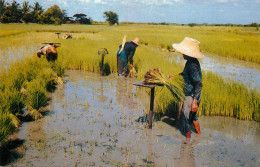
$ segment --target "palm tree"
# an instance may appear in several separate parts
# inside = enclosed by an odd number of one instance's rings
[[[30,12],[31,6],[30,6],[28,1],[24,1],[22,5],[22,9],[23,15],[29,12]]]
[[[28,1],[24,1],[22,5],[22,9],[20,10],[22,10],[22,14],[23,14],[22,20],[27,23],[30,22],[34,21],[33,20],[31,9],[32,8]]]
[[[19,22],[22,17],[22,13],[21,11],[20,4],[18,3],[14,0],[11,5],[7,6],[4,7],[4,12],[1,17],[1,22],[8,23],[15,23]]]
[[[33,21],[34,23],[38,23],[39,22],[39,18],[42,13],[43,13],[43,9],[41,5],[37,2],[34,3],[33,12]]]

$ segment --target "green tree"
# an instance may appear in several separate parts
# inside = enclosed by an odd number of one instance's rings
[[[6,5],[5,0],[0,0],[0,21],[1,23],[1,18],[4,13],[4,10]]]
[[[22,5],[22,10],[21,8],[22,12],[22,16],[23,14],[22,19],[22,20],[27,23],[30,22],[34,21],[33,20],[33,19],[32,15],[33,17],[31,10],[32,7],[30,6],[28,1],[24,1]]]
[[[55,5],[53,6],[52,6],[46,10],[47,11],[43,13],[43,17],[42,18],[44,19],[42,19],[45,24],[54,24],[58,25],[62,24],[63,18],[64,20],[65,11],[60,9],[59,6]]]
[[[7,6],[4,8],[4,12],[1,18],[1,22],[6,23],[15,23],[20,22],[20,21],[22,17],[22,12],[20,6],[21,5],[14,0],[11,5]]]
[[[41,20],[41,16],[43,12],[43,9],[41,5],[37,2],[35,2],[33,7],[32,16],[32,22],[37,23],[39,23]]]
[[[87,15],[85,14],[80,13],[78,14],[74,14],[73,17],[75,17],[75,21],[80,23],[81,24],[91,24],[91,18],[86,18]]]
[[[114,12],[110,11],[106,11],[105,10],[104,15],[103,17],[107,19],[105,20],[109,22],[109,26],[110,25],[118,24],[118,14]]]
[[[24,1],[22,5],[22,13],[25,14],[29,12],[30,12],[31,8],[31,6],[30,6],[28,1]]]

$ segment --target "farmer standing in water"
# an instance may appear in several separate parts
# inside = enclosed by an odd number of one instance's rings
[[[130,63],[130,67],[132,70],[133,66],[133,57],[135,53],[136,48],[139,46],[140,40],[139,38],[135,38],[135,39],[129,42],[126,42],[126,37],[125,35],[122,43],[123,44],[119,46],[119,50],[117,52],[117,66],[118,76],[127,76],[128,74],[127,68],[128,60]]]
[[[199,49],[200,42],[194,39],[187,37],[185,37],[183,41],[181,43],[172,45],[174,49],[183,54],[184,59],[187,60],[185,67],[182,73],[180,74],[183,76],[185,85],[184,91],[185,95],[185,97],[182,110],[182,123],[184,131],[186,135],[186,138],[191,138],[191,124],[193,123],[195,129],[197,134],[201,134],[199,123],[196,114],[198,110],[198,107],[200,100],[202,85],[202,74],[200,64],[198,60],[199,58],[203,58],[205,57],[200,51],[200,47]]]

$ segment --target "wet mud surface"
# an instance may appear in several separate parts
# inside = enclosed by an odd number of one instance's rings
[[[215,117],[200,117],[199,120],[201,125],[202,135],[198,136],[193,130],[191,141],[185,145],[185,138],[181,132],[179,126],[179,122],[173,118],[163,117],[161,121],[154,121],[152,130],[148,129],[147,123],[136,121],[140,117],[145,115],[149,108],[149,94],[143,90],[132,85],[137,80],[112,75],[108,77],[102,77],[98,74],[76,71],[67,71],[65,78],[68,82],[64,85],[59,85],[56,90],[52,95],[52,100],[50,104],[46,109],[48,111],[43,119],[33,122],[24,123],[18,132],[9,139],[14,142],[19,142],[16,148],[10,147],[5,164],[7,166],[191,166],[258,166],[260,162],[260,128],[259,123],[247,121],[236,120],[231,118]]]

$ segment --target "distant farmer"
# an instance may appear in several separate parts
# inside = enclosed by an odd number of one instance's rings
[[[135,38],[135,39],[129,42],[126,42],[126,37],[125,35],[122,43],[123,44],[119,46],[119,50],[117,52],[117,66],[118,76],[126,76],[128,75],[127,72],[128,69],[127,68],[128,60],[130,63],[130,67],[132,70],[133,66],[133,57],[135,53],[137,47],[139,46],[140,40],[139,38]]]
[[[72,39],[72,35],[67,33],[68,34],[64,34],[62,38],[65,39]]]
[[[187,37],[185,37],[183,41],[181,43],[172,45],[174,49],[183,54],[184,59],[187,60],[185,67],[182,73],[180,74],[183,76],[185,84],[185,90],[184,88],[185,97],[182,110],[182,122],[184,131],[186,135],[186,138],[191,138],[191,124],[193,123],[195,129],[197,134],[201,134],[199,123],[196,114],[198,110],[198,107],[200,100],[202,85],[202,74],[200,64],[198,60],[198,58],[204,58],[204,56],[200,51],[200,47],[199,49],[200,42],[194,39]]]
[[[50,62],[50,61],[54,61],[56,60],[58,55],[57,56],[57,52],[56,48],[58,47],[60,46],[58,46],[54,44],[54,45],[43,46],[40,48],[41,49],[37,51],[37,55],[40,59],[41,55],[45,55],[47,60]]]

